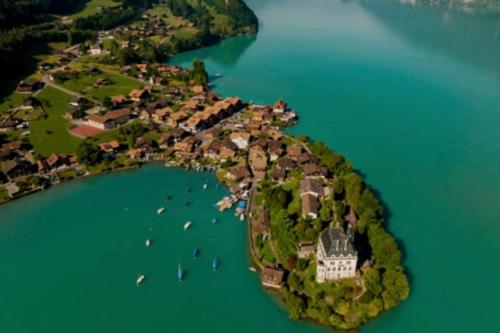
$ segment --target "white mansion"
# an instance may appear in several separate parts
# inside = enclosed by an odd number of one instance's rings
[[[352,242],[353,239],[350,225],[346,234],[342,227],[336,226],[334,227],[330,227],[322,231],[320,235],[316,253],[317,269],[316,279],[319,284],[326,281],[354,277],[356,272],[357,256],[357,252],[354,248]]]

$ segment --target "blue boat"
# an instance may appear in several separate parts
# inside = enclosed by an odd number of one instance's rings
[[[184,273],[182,269],[180,264],[178,264],[178,279],[180,283],[183,279],[184,275]]]
[[[195,248],[194,250],[193,248],[192,254],[193,258],[197,258],[199,254],[199,249]]]
[[[217,259],[218,258],[214,258],[212,262],[212,268],[215,272],[218,269],[219,263]]]

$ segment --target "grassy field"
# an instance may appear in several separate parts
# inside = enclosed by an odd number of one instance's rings
[[[46,100],[50,102],[50,106],[46,107],[48,117],[44,119],[31,122],[30,128],[32,132],[29,138],[34,147],[36,152],[44,156],[48,156],[52,153],[58,153],[67,154],[74,153],[80,140],[70,135],[68,131],[68,122],[63,118],[64,114],[68,107],[70,96],[52,87],[46,87],[38,96],[38,98]]]
[[[128,95],[130,91],[137,88],[141,88],[144,84],[141,82],[132,78],[116,73],[108,72],[106,71],[101,74],[93,75],[89,75],[81,73],[77,79],[68,80],[61,85],[66,88],[98,101],[101,101],[105,96]],[[94,84],[97,80],[104,78],[109,79],[112,83],[109,85],[95,87]]]
[[[100,12],[100,7],[112,7],[117,6],[120,4],[111,0],[91,0],[86,3],[84,7],[81,11],[70,16],[70,18],[74,19],[91,16]]]

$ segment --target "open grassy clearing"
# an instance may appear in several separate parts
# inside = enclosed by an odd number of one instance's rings
[[[74,19],[91,16],[100,12],[101,8],[106,8],[118,6],[120,4],[118,1],[118,3],[112,0],[89,0],[85,5],[81,11],[70,16],[69,17],[73,19]]]
[[[68,107],[68,103],[71,97],[63,92],[51,87],[46,87],[37,97],[50,103],[45,108],[47,115],[44,119],[33,121],[30,126],[31,134],[29,138],[36,151],[43,156],[47,156],[53,153],[58,153],[67,154],[74,153],[80,140],[69,134],[68,130],[69,124],[63,116]]]

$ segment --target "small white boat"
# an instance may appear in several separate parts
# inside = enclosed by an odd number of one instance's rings
[[[150,239],[146,239],[145,243],[146,247],[150,247],[151,245],[151,240]]]
[[[255,272],[257,271],[255,267],[251,266],[249,268],[250,271]]]
[[[137,279],[136,282],[137,286],[138,286],[145,280],[145,276],[144,275],[140,275]]]
[[[192,223],[193,222],[189,221],[185,223],[184,226],[184,230],[187,230],[191,227]]]
[[[208,188],[208,184],[204,184],[203,187],[204,191],[205,190]]]
[[[158,215],[162,214],[165,210],[165,207],[162,207],[158,209],[157,212]]]

